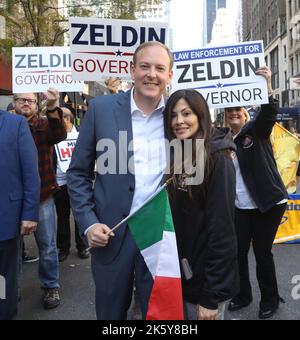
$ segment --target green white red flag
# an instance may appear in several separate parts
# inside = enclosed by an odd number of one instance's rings
[[[128,223],[130,230],[150,272],[151,272],[154,282],[148,306],[146,320],[183,320],[183,304],[181,278],[176,238],[167,192],[165,186],[140,209],[129,218]]]

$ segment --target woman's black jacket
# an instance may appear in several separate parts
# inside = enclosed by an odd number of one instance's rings
[[[186,280],[183,275],[183,291],[184,299],[193,304],[198,304],[209,309],[217,309],[219,303],[226,301],[238,294],[239,287],[237,257],[237,243],[234,228],[235,202],[235,190],[236,183],[234,166],[227,150],[236,150],[229,129],[215,129],[210,145],[213,159],[213,165],[206,194],[198,187],[193,189],[193,198],[191,199],[189,193],[181,189],[170,186],[170,199],[178,246],[179,258],[187,258],[193,273],[192,280]]]
[[[242,176],[252,198],[260,211],[263,213],[268,211],[281,201],[289,197],[277,168],[270,139],[270,135],[275,124],[278,111],[278,103],[270,96],[268,105],[262,105],[261,110],[256,119],[246,124],[234,141],[237,148],[236,152],[240,167]]]

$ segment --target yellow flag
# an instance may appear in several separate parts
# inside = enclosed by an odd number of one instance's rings
[[[295,136],[287,130],[280,125],[281,124],[276,123],[273,129],[271,137],[271,141],[273,148],[274,155],[277,165],[280,174],[286,187],[289,194],[296,193],[297,183],[296,175],[299,163],[300,155],[300,140]]]
[[[300,243],[300,213],[299,215],[300,209],[300,195],[292,195],[290,200],[287,206],[287,208],[280,225],[274,243],[276,244],[289,242],[293,242]]]

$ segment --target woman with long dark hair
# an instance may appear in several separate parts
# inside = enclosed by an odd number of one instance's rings
[[[258,69],[256,73],[262,76],[267,80],[269,95],[269,104],[263,105],[259,114],[254,121],[250,121],[249,115],[244,108],[238,107],[225,109],[225,120],[232,131],[237,149],[234,159],[234,163],[236,170],[236,215],[235,224],[238,241],[238,253],[240,280],[240,292],[229,304],[229,311],[237,311],[249,305],[252,301],[252,291],[249,277],[248,254],[252,242],[257,265],[257,277],[261,293],[261,298],[259,316],[260,320],[272,317],[278,309],[280,299],[278,290],[275,267],[272,252],[273,243],[279,226],[286,208],[288,195],[277,169],[270,140],[270,136],[278,114],[278,106],[272,95],[271,72],[269,68],[265,66]]]
[[[238,290],[237,248],[234,226],[235,176],[235,172],[231,157],[231,150],[235,149],[229,129],[213,129],[209,110],[206,102],[201,94],[193,90],[176,91],[168,100],[165,111],[165,126],[169,141],[176,139],[182,143],[191,139],[193,147],[187,155],[186,149],[181,159],[172,159],[170,168],[173,181],[169,188],[172,211],[176,233],[183,280],[183,294],[185,302],[185,318],[191,320],[212,320],[223,319],[225,302],[234,296]],[[191,159],[193,168],[204,167],[204,180],[201,184],[194,182],[195,175],[185,168],[189,157]],[[202,151],[196,146],[199,140],[204,141],[204,157],[202,162],[197,161],[197,154]],[[184,171],[180,174],[175,174],[180,162]]]

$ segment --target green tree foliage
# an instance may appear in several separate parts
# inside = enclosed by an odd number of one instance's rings
[[[87,17],[99,17],[109,19],[128,19],[132,20],[137,19],[135,14],[142,14],[148,10],[150,5],[155,5],[172,0],[0,0],[0,17],[5,17],[5,39],[0,39],[0,63],[7,63],[8,69],[11,62],[13,47],[48,46],[60,46],[64,44],[65,33],[69,31],[68,21],[70,16]]]
[[[7,39],[13,41],[16,46],[52,46],[61,44],[63,35],[66,29],[61,25],[62,17],[57,8],[51,6],[51,2],[40,0],[0,0],[0,4],[2,3],[0,14],[5,17],[6,23]]]
[[[64,34],[69,30],[68,25],[68,17],[71,16],[99,16],[105,18],[130,19],[134,19],[137,12],[142,13],[146,11],[149,4],[149,0],[96,0],[76,1],[74,0],[64,1],[64,5],[58,5],[58,1],[52,0],[0,0],[0,15],[6,19],[6,28],[7,36],[5,40],[0,40],[0,54],[10,55],[12,46],[58,46],[63,45]],[[152,0],[152,3],[158,4],[169,0]]]

